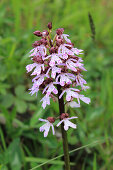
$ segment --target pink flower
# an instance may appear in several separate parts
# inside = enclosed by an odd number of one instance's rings
[[[56,79],[56,81],[57,83],[60,77],[60,85],[63,86],[66,84],[64,83],[68,84],[72,84],[72,81],[70,80],[75,80],[75,76],[73,74],[69,73],[62,73],[58,75]]]
[[[78,95],[77,99],[78,103],[74,101],[72,101],[68,104],[73,108],[76,107],[80,107],[80,100],[81,100],[87,104],[89,104],[91,102],[90,98],[86,97],[83,95]]]
[[[79,68],[85,71],[88,71],[82,66],[85,65],[81,63],[75,59],[71,59],[73,58],[69,59],[66,61],[66,64],[67,68],[71,70],[76,72],[77,70],[77,68]],[[74,62],[73,63],[73,61],[74,61]]]
[[[55,84],[57,84],[52,82],[46,86],[43,91],[43,93],[45,93],[45,91],[48,96],[53,92],[55,94],[59,93],[58,92],[58,91],[54,85]]]
[[[69,120],[77,118],[78,117],[71,117],[69,118],[65,118],[58,123],[57,126],[57,127],[62,123],[64,123],[64,130],[66,130],[66,132],[69,128],[70,127],[74,128],[75,130],[77,126],[75,126],[77,125],[73,123],[69,121]]]
[[[44,64],[37,64],[37,65],[32,74],[30,75],[40,75],[41,73],[41,67],[44,72]]]
[[[79,90],[74,88],[68,88],[64,90],[63,91],[60,95],[59,98],[61,98],[66,91],[66,100],[69,101],[70,101],[72,97],[74,98],[78,98],[79,94],[76,92],[79,92]]]
[[[36,77],[32,79],[32,83],[33,81],[35,85],[39,87],[43,82],[45,77],[50,77],[46,74],[40,74],[42,75],[37,75]]]
[[[30,51],[31,55],[30,53],[30,57],[33,56],[41,56],[44,60],[44,58],[46,54],[46,47],[43,45],[39,45],[41,46],[38,46],[34,48]]]
[[[36,64],[38,63],[32,63],[34,64],[30,64],[26,66],[27,73],[28,72],[32,71],[32,69],[38,65]]]
[[[54,66],[52,67],[50,67],[47,72],[46,74],[50,74],[49,73],[51,69],[51,77],[54,78],[55,78],[57,73],[61,73],[61,68]]]
[[[48,133],[50,129],[51,126],[52,128],[53,135],[55,135],[54,127],[53,124],[48,121],[49,120],[39,118],[40,121],[47,122],[45,124],[40,127],[40,132],[44,132],[44,137],[47,137]]]
[[[72,48],[72,51],[77,55],[82,54],[84,53],[81,53],[83,50],[75,48]]]
[[[83,90],[85,91],[91,87],[88,86],[84,86],[83,84],[82,89]]]
[[[32,79],[33,84],[31,88],[28,90],[31,90],[30,94],[33,95],[35,92],[37,96],[37,94],[40,89],[43,95],[43,98],[41,99],[43,108],[50,104],[50,99],[51,97],[54,101],[58,92],[58,84],[61,89],[61,93],[59,97],[60,99],[65,93],[64,101],[70,105],[72,107],[80,107],[80,100],[84,101],[85,103],[89,104],[90,101],[91,100],[83,95],[79,95],[83,89],[84,91],[90,87],[86,86],[84,86],[88,83],[83,79],[82,72],[83,71],[88,71],[84,68],[83,59],[77,56],[82,53],[83,50],[75,48],[73,44],[72,44],[68,34],[63,34],[64,30],[63,28],[60,28],[56,30],[56,34],[52,40],[50,37],[51,31],[49,32],[45,30],[41,32],[38,30],[34,32],[34,36],[35,35],[42,38],[41,39],[37,41],[36,41],[32,44],[33,48],[30,52],[30,57],[32,57],[31,60],[35,63],[27,65],[26,68],[27,72],[31,72],[32,70],[31,76],[34,75],[36,76]],[[47,28],[52,29],[52,25],[50,22]],[[79,88],[77,87],[80,86]]]
[[[39,47],[38,45],[38,50],[39,56],[41,56],[44,61],[45,57],[45,56],[47,53],[46,47],[44,45],[40,45]]]
[[[59,68],[55,66],[53,67],[52,68],[51,77],[54,78],[55,78],[57,73],[61,73],[61,68]]]
[[[40,64],[34,63],[32,64],[30,64],[26,66],[27,73],[28,72],[33,71],[31,70],[35,67],[36,67],[31,75],[39,75],[41,72],[41,68],[42,68],[44,72],[44,64]]]
[[[66,64],[67,68],[71,70],[76,72],[77,70],[76,66],[77,68],[76,63],[74,63],[78,60],[74,59],[70,58],[72,59],[68,59],[66,62]],[[74,60],[75,62],[73,62]]]
[[[66,42],[71,43],[71,40],[66,37],[70,36],[67,34],[62,34],[61,37],[65,39]]]
[[[87,104],[89,104],[91,102],[90,98],[86,97],[83,95],[79,95],[78,102],[79,100],[80,99]],[[79,101],[79,103],[80,103],[80,102]]]
[[[79,106],[80,104],[80,100],[81,100],[86,103],[89,104],[90,102],[90,98],[83,96],[85,95],[81,95],[77,92],[79,92],[79,90],[74,88],[68,88],[64,90],[63,91],[60,95],[59,98],[61,98],[66,91],[66,99],[67,101],[71,101],[72,98],[76,98],[78,102],[78,104],[75,102],[74,102],[69,105],[74,107],[73,105],[75,105],[75,107],[80,107]]]
[[[35,92],[36,94],[36,96],[39,90],[39,86],[44,82],[44,78],[49,76],[45,74],[41,74],[43,75],[39,75],[34,78],[33,78],[32,82],[34,82],[32,88],[28,90],[31,90],[30,94],[33,95]]]
[[[66,44],[61,44],[59,48],[58,49],[58,53],[60,57],[60,58],[65,59],[69,58],[68,57],[68,55],[74,55],[74,52],[73,52],[66,47]],[[68,45],[67,44],[67,46],[68,46]]]
[[[32,88],[28,90],[30,90],[32,91],[28,94],[34,95],[32,94],[36,93],[36,97],[39,90],[40,89],[33,84]]]
[[[68,103],[69,106],[73,108],[77,108],[80,107],[80,103],[74,102],[76,101],[72,101]]]
[[[38,55],[37,48],[38,47],[33,48],[29,53],[31,53],[29,57],[33,56],[37,56]]]
[[[46,105],[50,105],[50,97],[46,94],[40,101],[44,102],[42,104],[42,106],[45,110]]]
[[[60,59],[58,54],[54,53],[50,55],[44,58],[47,59],[51,57],[51,59],[49,64],[52,68],[56,63],[58,64],[62,63],[62,60]]]
[[[76,79],[76,84],[77,82],[76,86],[80,86],[83,87],[84,84],[88,84],[87,83],[82,77],[84,77],[80,74],[78,74],[75,79]]]
[[[80,100],[81,100],[87,104],[91,103],[90,102],[90,98],[83,96],[85,95],[80,95],[75,92],[74,93],[71,91],[72,92],[68,91],[68,93],[66,97],[68,98],[66,98],[68,102],[69,99],[70,103],[69,101],[69,106],[73,107],[71,108],[77,107],[75,108],[80,107]],[[90,89],[89,88],[89,86],[82,86],[82,90]],[[74,101],[71,101],[71,97],[73,97],[77,99],[78,103]],[[63,95],[64,91],[63,91],[60,97]]]

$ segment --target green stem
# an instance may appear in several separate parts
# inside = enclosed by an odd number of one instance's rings
[[[69,153],[68,146],[67,133],[64,129],[64,125],[62,122],[61,126],[61,130],[63,143],[64,158],[65,164],[65,170],[70,170],[70,162]],[[59,99],[60,94],[62,93],[61,86],[59,85],[57,85],[58,92],[58,96],[59,108],[60,115],[63,113],[65,113],[65,109],[64,104],[63,95],[61,99]]]

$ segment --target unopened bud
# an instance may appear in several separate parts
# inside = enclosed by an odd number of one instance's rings
[[[39,37],[43,36],[41,35],[43,34],[39,31],[35,31],[34,33],[33,31],[33,34]]]
[[[52,29],[52,22],[49,22],[47,26],[49,29]]]
[[[42,57],[38,56],[34,56],[33,59],[33,61],[39,63],[43,64],[44,60],[43,62]]]
[[[58,35],[62,35],[64,31],[64,28],[58,28],[56,31],[57,36]]]
[[[40,41],[35,41],[32,45],[32,47],[36,47],[40,45]]]
[[[54,123],[55,122],[55,118],[53,117],[48,117],[47,119],[50,123]]]
[[[41,44],[46,45],[47,45],[47,40],[43,38],[40,40]]]
[[[48,78],[44,81],[46,85],[54,81],[53,80],[52,78]]]
[[[66,88],[70,88],[70,84],[65,84],[64,86],[64,90]]]
[[[50,54],[55,53],[55,47],[51,47],[49,50]]]
[[[62,113],[60,117],[61,120],[69,117],[69,114],[67,113]]]
[[[65,40],[60,37],[62,36],[57,35],[56,38],[56,45],[59,46],[65,42]]]
[[[45,29],[42,33],[43,37],[45,37],[49,35],[49,32],[46,30]]]

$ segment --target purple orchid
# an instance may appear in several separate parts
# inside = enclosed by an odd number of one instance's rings
[[[72,128],[76,129],[77,126],[75,126],[77,125],[73,123],[69,121],[69,120],[77,118],[78,117],[70,117],[69,119],[69,115],[66,113],[62,113],[61,118],[62,120],[57,124],[57,128],[61,123],[64,123],[64,130],[66,130],[66,131],[70,128],[68,127],[72,127]]]
[[[36,93],[36,96],[39,90],[42,92],[43,96],[41,100],[40,100],[42,103],[42,107],[45,109],[47,105],[50,105],[50,101],[51,97],[55,102],[57,96],[59,101],[63,97],[65,102],[68,106],[73,107],[80,107],[80,100],[81,100],[87,104],[91,103],[90,102],[90,98],[86,97],[80,93],[84,90],[85,91],[90,87],[85,85],[87,85],[87,83],[83,77],[82,73],[83,71],[87,71],[84,67],[83,61],[81,57],[78,55],[82,54],[83,50],[75,48],[70,39],[68,34],[64,34],[64,29],[59,27],[56,31],[56,35],[53,37],[53,41],[50,37],[51,37],[52,27],[52,23],[48,23],[48,32],[47,30],[40,32],[41,31],[36,31],[35,30],[34,35],[41,38],[40,40],[36,41],[32,44],[33,48],[30,52],[30,56],[33,63],[26,66],[27,73],[32,72],[31,75],[35,77],[32,80],[33,84],[31,88],[29,89],[30,91],[31,96],[32,95]],[[48,120],[40,119],[38,120],[43,121],[47,123],[41,127],[40,126],[40,131],[44,132],[44,136],[45,138],[48,134],[50,127],[52,127],[53,134],[55,133],[53,125],[50,118],[46,119]],[[58,126],[62,123],[64,123],[64,130],[68,130],[69,127],[76,128],[76,125],[69,121],[70,120],[78,117],[65,117],[66,113],[62,113],[65,114],[63,119],[62,117],[61,120],[57,125]],[[59,93],[58,86],[60,86],[60,95]]]
[[[44,137],[47,137],[48,133],[50,129],[51,126],[52,128],[53,135],[55,135],[55,132],[53,124],[54,120],[54,118],[50,117],[48,117],[48,120],[39,118],[40,121],[45,122],[47,122],[45,124],[41,126],[39,130],[41,131],[39,132],[44,132]]]

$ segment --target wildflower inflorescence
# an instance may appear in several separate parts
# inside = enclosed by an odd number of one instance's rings
[[[33,85],[30,90],[32,96],[35,92],[37,96],[37,92],[41,89],[43,96],[42,100],[41,98],[42,106],[45,110],[46,105],[50,105],[50,101],[51,97],[54,101],[56,98],[58,93],[58,89],[57,86],[60,85],[62,90],[61,95],[60,93],[59,99],[61,99],[64,95],[65,101],[65,103],[67,103],[72,107],[80,107],[80,100],[81,100],[86,103],[89,104],[90,100],[89,98],[84,96],[85,95],[80,94],[82,90],[86,90],[90,87],[86,86],[87,82],[83,79],[83,75],[80,73],[83,71],[87,71],[84,67],[83,61],[81,57],[77,57],[80,53],[81,55],[83,50],[75,48],[74,49],[74,45],[68,37],[70,36],[66,34],[64,34],[64,29],[62,28],[58,28],[54,37],[52,41],[51,37],[52,27],[52,23],[48,23],[48,30],[44,30],[43,32],[37,31],[34,32],[34,36],[35,35],[42,38],[41,39],[37,41],[36,41],[32,44],[33,48],[30,52],[30,56],[33,63],[26,66],[27,73],[32,71],[31,76],[34,76],[33,80],[32,78]],[[46,137],[51,126],[54,134],[54,130],[53,123],[55,122],[51,122],[49,117],[49,119],[45,120],[44,119],[40,119],[40,121],[44,121],[47,123],[41,127],[39,131],[45,131],[44,136]],[[75,128],[76,128],[76,125],[75,125],[69,121],[71,119],[76,117],[69,118],[64,116],[64,119],[61,119],[57,126],[59,126],[63,121],[64,125],[64,129],[67,130],[69,126]]]

